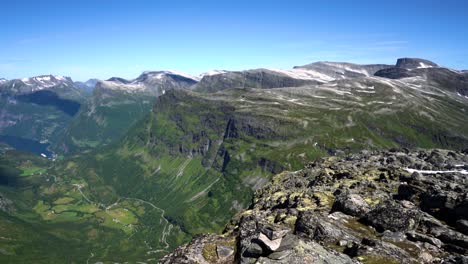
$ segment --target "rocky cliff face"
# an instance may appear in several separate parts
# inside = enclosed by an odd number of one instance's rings
[[[411,69],[420,68],[426,68],[439,67],[436,63],[430,62],[432,61],[416,58],[401,58],[397,60],[396,67],[401,68]]]
[[[294,172],[284,172],[275,176],[270,184],[257,191],[249,209],[236,216],[227,227],[222,235],[200,235],[190,243],[177,249],[163,259],[162,263],[252,263],[256,261],[262,263],[466,263],[468,250],[468,151],[460,152],[444,150],[424,150],[410,152],[406,149],[393,149],[385,152],[362,151],[358,154],[342,157],[331,157],[318,160],[309,164],[302,170]]]

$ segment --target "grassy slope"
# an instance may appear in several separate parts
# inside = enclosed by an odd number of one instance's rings
[[[112,187],[101,186],[95,188],[107,192],[106,196],[116,198],[112,203],[104,204],[89,191],[89,182],[84,179],[72,177],[66,174],[57,174],[48,161],[37,157],[15,152],[11,152],[0,157],[0,176],[16,180],[0,186],[0,193],[14,202],[14,209],[8,213],[0,212],[0,263],[21,263],[31,261],[35,263],[83,263],[92,256],[93,261],[114,262],[124,260],[133,262],[154,260],[171,249],[166,247],[166,242],[161,239],[162,232],[170,230],[172,236],[166,241],[172,245],[181,243],[183,238],[177,228],[169,228],[170,224],[164,221],[161,211],[142,201],[112,195]],[[68,162],[63,164],[70,170],[76,168],[74,164]],[[36,173],[31,173],[31,168],[43,168]],[[80,193],[78,186],[80,186],[84,196]],[[49,168],[48,173],[42,172]],[[26,171],[29,176],[23,176]],[[63,172],[68,171],[63,167]]]

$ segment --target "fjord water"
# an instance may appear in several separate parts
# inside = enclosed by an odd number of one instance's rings
[[[17,150],[29,152],[39,155],[43,154],[47,156],[47,157],[51,157],[52,156],[52,152],[48,150],[48,148],[50,144],[46,143],[41,143],[38,141],[33,140],[14,136],[6,135],[0,135],[0,142],[2,142],[6,143]]]

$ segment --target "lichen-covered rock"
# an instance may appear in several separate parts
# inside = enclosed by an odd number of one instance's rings
[[[273,178],[271,183],[258,190],[249,209],[234,218],[223,236],[199,236],[188,245],[181,247],[163,259],[167,263],[225,263],[229,261],[236,263],[461,263],[467,263],[468,245],[467,226],[468,179],[465,168],[468,164],[468,153],[440,150],[421,150],[415,151],[393,149],[386,152],[365,151],[344,157],[323,158],[311,163],[301,171],[280,173]],[[233,240],[233,255],[223,260],[216,253],[216,246],[228,239]]]
[[[220,260],[222,260],[226,259],[230,257],[234,254],[234,251],[233,247],[230,247],[221,245],[217,245],[216,249],[217,251],[217,255]]]
[[[390,201],[386,201],[365,215],[364,220],[372,226],[376,228],[377,230],[382,232],[386,230],[394,231],[406,231],[415,229],[419,223],[420,219],[420,214],[417,210],[405,208],[405,207],[398,203]]]
[[[333,211],[340,211],[346,214],[347,214],[358,217],[362,217],[370,210],[369,206],[365,201],[360,195],[356,194],[343,193],[343,194],[337,196],[332,208]]]

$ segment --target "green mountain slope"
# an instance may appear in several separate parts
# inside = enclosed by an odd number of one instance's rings
[[[285,170],[297,170],[307,161],[324,155],[355,151],[363,148],[372,149],[396,147],[439,147],[460,149],[468,147],[467,99],[441,87],[433,86],[421,78],[398,80],[369,77],[314,86],[266,90],[262,89],[235,89],[207,95],[184,91],[170,91],[158,99],[151,114],[130,130],[122,141],[104,150],[77,158],[73,161],[77,166],[75,170],[58,169],[63,172],[108,186],[111,191],[106,192],[93,183],[88,186],[91,197],[110,205],[116,197],[132,197],[146,200],[165,210],[167,220],[189,235],[207,231],[220,231],[231,216],[248,203],[254,190],[266,183],[272,174]]]
[[[66,129],[58,138],[52,148],[58,152],[68,154],[73,154],[99,147],[105,146],[114,141],[121,138],[128,130],[131,127],[149,113],[156,98],[167,91],[174,89],[187,89],[192,85],[196,83],[196,79],[192,79],[184,74],[168,71],[150,71],[142,73],[138,78],[132,80],[127,80],[115,77],[105,81],[98,81],[92,95],[71,123]]]
[[[120,90],[101,89],[97,87],[91,97],[76,116],[59,136],[53,147],[56,150],[63,153],[75,153],[107,144],[124,135],[128,129],[147,114],[150,110],[156,97],[147,93],[132,93]]]
[[[65,163],[66,168],[59,168],[60,172],[50,167],[52,163],[46,159],[17,152],[10,152],[0,157],[0,237],[0,263],[21,263],[25,262],[44,263],[83,263],[89,261],[105,260],[107,262],[117,262],[123,259],[133,262],[143,261],[144,262],[153,261],[171,249],[170,245],[175,245],[183,242],[184,235],[164,218],[163,210],[146,201],[115,195],[110,187],[103,185],[97,180],[90,177],[86,179],[72,177],[64,173],[72,171],[77,167],[73,162]],[[102,201],[95,199],[95,195],[88,190],[91,184],[98,190],[106,194],[109,199],[115,198],[112,203],[106,204]],[[171,237],[166,237],[165,233],[171,233]]]

